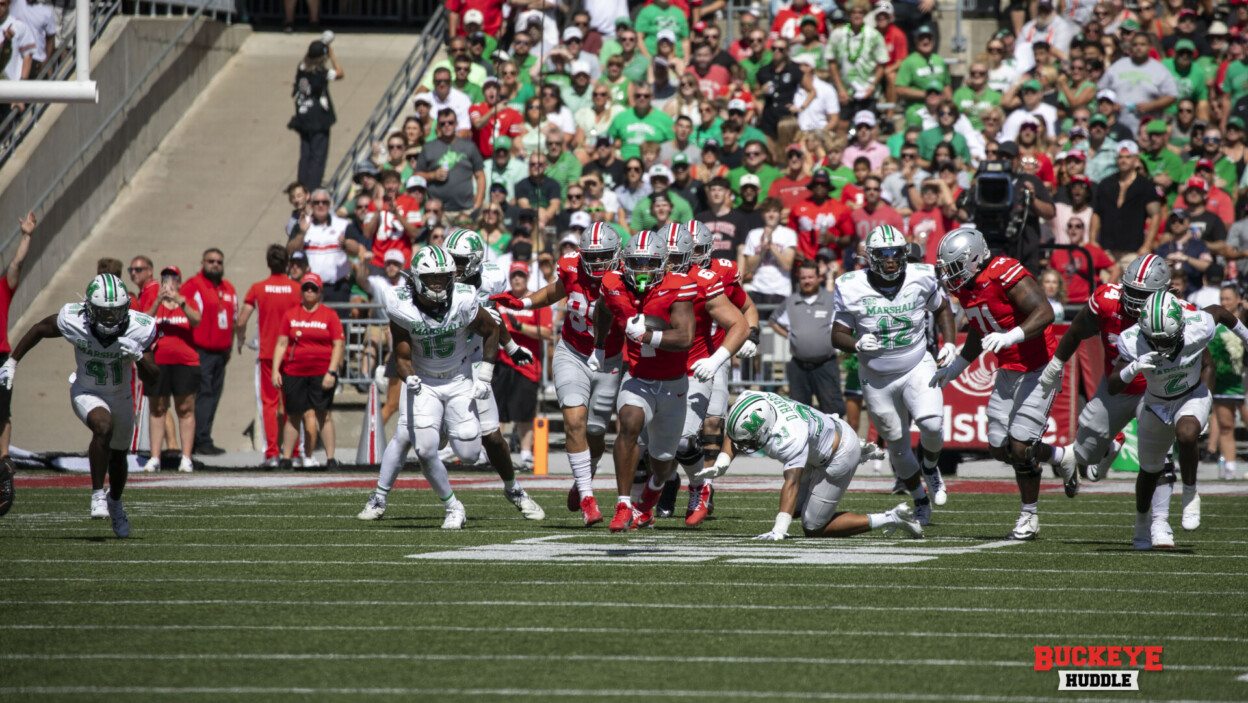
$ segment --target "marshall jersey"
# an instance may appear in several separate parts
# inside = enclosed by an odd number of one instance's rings
[[[722,282],[725,296],[740,310],[745,306],[748,296],[741,284],[739,270],[735,261],[717,258],[712,258],[708,267],[709,270],[718,274]],[[726,335],[725,331],[712,321],[711,325],[712,335],[710,349],[717,349],[721,346]]]
[[[1106,377],[1112,373],[1119,356],[1118,346],[1121,335],[1128,328],[1136,324],[1136,320],[1128,315],[1122,304],[1122,285],[1117,283],[1100,285],[1088,301],[1088,307],[1098,320],[1101,340],[1105,356],[1104,360]],[[1146,390],[1146,382],[1142,375],[1137,375],[1122,393],[1130,395],[1140,395]]]
[[[1212,315],[1182,301],[1185,325],[1183,346],[1176,360],[1163,359],[1157,367],[1142,373],[1147,382],[1148,395],[1161,400],[1171,400],[1189,393],[1201,383],[1202,353],[1214,336],[1217,325]],[[1119,353],[1122,360],[1131,362],[1152,351],[1138,325],[1128,329],[1119,336]]]
[[[76,384],[95,395],[130,395],[132,387],[133,363],[124,357],[119,343],[115,341],[106,347],[91,333],[86,317],[86,305],[81,303],[71,303],[62,307],[57,317],[57,327],[66,340],[74,346],[76,365]],[[152,317],[130,309],[129,321],[123,336],[135,341],[147,350],[156,341],[158,329]]]
[[[681,302],[693,303],[698,296],[698,284],[687,275],[669,272],[658,285],[639,297],[626,285],[621,271],[610,271],[602,278],[601,287],[603,299],[613,316],[613,327],[622,332],[627,320],[638,314],[655,316],[671,324],[671,308],[674,303]],[[647,380],[661,380],[677,378],[687,374],[689,351],[670,351],[629,341],[625,345],[630,376]]]
[[[411,359],[416,375],[448,378],[459,375],[470,376],[474,333],[468,328],[476,318],[479,307],[475,288],[464,284],[455,284],[451,296],[450,307],[441,320],[425,312],[413,302],[410,286],[398,286],[385,293],[385,310],[391,322],[409,331],[411,335]]]
[[[1022,322],[1021,317],[1008,296],[1008,291],[1025,278],[1034,278],[1018,260],[998,255],[976,277],[972,283],[955,292],[956,297],[964,310],[969,321],[982,336],[1008,331]],[[1052,357],[1057,345],[1057,338],[1051,325],[1042,334],[1001,350],[997,355],[998,367],[1005,370],[1028,372],[1043,368]]]
[[[572,252],[560,258],[557,264],[557,276],[563,284],[566,296],[566,312],[561,329],[562,339],[578,352],[586,356],[592,354],[594,349],[594,334],[592,322],[596,304],[601,295],[601,279],[597,279],[581,270],[579,252]],[[613,326],[606,339],[605,350],[607,358],[612,358],[621,352],[624,340],[622,328]]]
[[[761,449],[768,457],[783,463],[785,469],[809,467],[822,468],[830,462],[837,437],[837,423],[835,419],[809,406],[782,397],[776,394],[752,391],[744,391],[736,403],[737,413],[744,407],[743,400],[750,396],[762,396],[776,412],[778,422],[773,426],[771,437]]]
[[[481,264],[477,278],[479,285],[476,289],[477,301],[480,306],[490,309],[495,307],[494,303],[488,299],[492,296],[506,292],[510,289],[506,272],[496,264],[489,261]],[[476,337],[471,340],[473,345],[472,358],[474,362],[481,361],[483,357],[483,338]]]
[[[709,349],[713,344],[713,335],[717,326],[706,310],[707,302],[724,294],[724,287],[720,276],[714,271],[691,266],[687,274],[697,285],[698,289],[693,308],[695,319],[695,334],[693,344],[689,351],[688,362],[690,370],[695,362],[710,357]]]
[[[860,363],[872,373],[890,375],[902,373],[918,366],[927,350],[927,313],[938,309],[946,297],[937,279],[933,265],[907,264],[904,276],[893,297],[888,297],[871,285],[867,270],[849,272],[837,279],[833,301],[833,321],[845,325],[859,338],[868,333],[876,336],[881,346],[877,352],[858,351]]]

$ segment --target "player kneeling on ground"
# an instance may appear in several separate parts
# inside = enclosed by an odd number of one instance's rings
[[[88,452],[92,481],[91,518],[110,517],[115,535],[124,538],[130,535],[130,525],[121,500],[128,472],[126,456],[134,426],[133,398],[131,376],[136,364],[145,383],[155,383],[158,372],[150,348],[158,331],[152,317],[130,310],[130,299],[120,279],[110,274],[100,274],[95,277],[87,289],[85,302],[67,304],[57,313],[34,324],[16,345],[10,358],[0,368],[0,383],[11,390],[17,363],[42,339],[63,337],[74,346],[77,369],[70,388],[71,402],[76,415],[93,432]],[[110,484],[107,494],[104,487],[106,475]]]
[[[768,457],[783,462],[785,482],[781,492],[780,510],[772,530],[756,538],[766,540],[783,540],[786,536],[793,516],[800,513],[804,534],[809,537],[846,537],[876,529],[884,529],[886,536],[899,528],[913,537],[923,537],[923,530],[907,505],[903,503],[883,513],[863,515],[836,510],[860,463],[883,456],[874,443],[862,444],[855,430],[842,419],[772,393],[745,391],[728,413],[727,433],[737,454],[761,451]],[[727,470],[732,457],[722,453],[711,468],[703,470],[704,477],[717,478]]]

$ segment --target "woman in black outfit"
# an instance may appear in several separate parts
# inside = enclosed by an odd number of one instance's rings
[[[334,54],[332,44],[317,39],[311,43],[306,55],[298,67],[292,92],[295,102],[296,113],[287,126],[300,134],[300,158],[298,170],[298,180],[311,190],[322,185],[328,155],[330,129],[337,119],[328,90],[329,83],[344,78],[344,73]]]

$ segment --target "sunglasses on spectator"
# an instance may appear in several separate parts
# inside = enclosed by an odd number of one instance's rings
[[[610,97],[609,91],[596,91],[593,93],[593,97]]]
[[[405,148],[405,144],[391,144],[387,146],[391,150],[401,150]]]
[[[506,71],[502,72],[503,77],[504,76],[515,76],[519,73],[515,70],[509,70],[511,71]]]
[[[366,203],[360,204],[362,203],[358,203],[354,206],[354,210],[358,211],[361,210],[366,210],[370,205]]]
[[[223,265],[224,262],[223,259],[204,259],[204,264],[209,265]]]
[[[745,154],[747,156],[763,156],[763,152],[758,150],[752,150],[750,151],[746,151]]]
[[[623,36],[618,40],[622,43],[631,43],[636,41],[636,38],[633,36]]]
[[[904,160],[912,160],[917,159],[918,155],[915,153],[902,153],[901,158]]]
[[[982,71],[972,71],[971,70],[970,75],[974,77],[986,76],[988,72]]]
[[[648,92],[638,92],[634,94],[636,99],[648,99],[652,97],[652,94]]]
[[[865,187],[861,189],[865,192],[881,192],[881,188],[879,187]]]
[[[626,171],[631,172],[641,172],[642,168],[641,167],[633,166],[628,166],[630,167],[626,167]]]
[[[545,167],[547,162],[543,161],[533,161],[528,164],[532,167]]]
[[[938,113],[938,117],[949,116],[954,116],[954,113],[951,111],[939,111]]]
[[[450,79],[434,79],[434,84],[437,85],[443,85],[448,84],[450,83]]]
[[[440,127],[444,126],[455,127],[457,124],[456,120],[439,120],[437,124]]]
[[[591,206],[586,208],[586,212],[591,213],[601,212],[605,212],[605,207],[601,206]]]
[[[567,192],[567,196],[569,200],[574,199],[579,199],[584,197],[583,193],[579,193]]]
[[[130,274],[135,274],[149,269],[150,267],[143,266],[141,267],[130,267],[127,269]]]
[[[326,205],[326,206],[330,205],[330,200],[324,199],[317,199],[311,201],[311,205]]]
[[[1004,54],[1004,47],[989,47],[988,52],[992,54]]]
[[[1177,112],[1182,113],[1192,113],[1194,109],[1190,108],[1178,108]]]

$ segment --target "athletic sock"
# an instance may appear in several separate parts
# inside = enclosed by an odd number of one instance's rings
[[[508,481],[504,481],[504,490],[507,492],[514,492],[516,488],[516,483],[514,479]]]
[[[773,534],[782,534],[787,535],[793,516],[786,512],[781,512],[777,514],[772,530]]]
[[[893,513],[889,512],[883,513],[868,514],[869,526],[870,531],[896,523],[896,518]]]
[[[619,495],[617,502],[617,506],[622,504],[630,508],[632,507],[632,501],[631,496],[625,495]]]
[[[926,474],[931,474],[936,472],[938,468],[938,462],[933,460],[929,464],[929,460],[924,453],[921,457],[921,470]]]
[[[1026,513],[1037,514],[1038,511],[1036,503],[1023,503],[1021,509],[1022,512]]]
[[[657,474],[651,474],[646,484],[649,489],[653,491],[661,491],[665,485],[661,483],[656,485]]]
[[[591,455],[589,449],[584,451],[568,454],[569,460],[576,485],[581,498],[582,499],[593,495],[592,483],[593,473]]]
[[[1189,502],[1197,496],[1197,488],[1196,484],[1189,485],[1183,484],[1182,492],[1183,500],[1185,503]]]
[[[1237,462],[1234,458],[1230,460],[1224,461],[1224,471],[1228,474],[1233,476],[1237,468]]]
[[[385,500],[390,492],[391,488],[384,487],[379,483],[375,489],[374,494]]]
[[[1170,504],[1173,492],[1173,485],[1169,481],[1161,480],[1155,487],[1151,503],[1151,508],[1154,519],[1164,521],[1168,520]]]
[[[531,451],[522,450],[520,454],[520,458],[522,463],[527,463],[533,461],[534,457]]]
[[[440,499],[443,501],[445,507],[449,511],[455,508],[463,508],[462,503],[457,498],[453,492],[448,497]]]
[[[1046,462],[1055,467],[1060,465],[1065,455],[1065,448],[1061,446],[1052,446],[1052,457]]]

